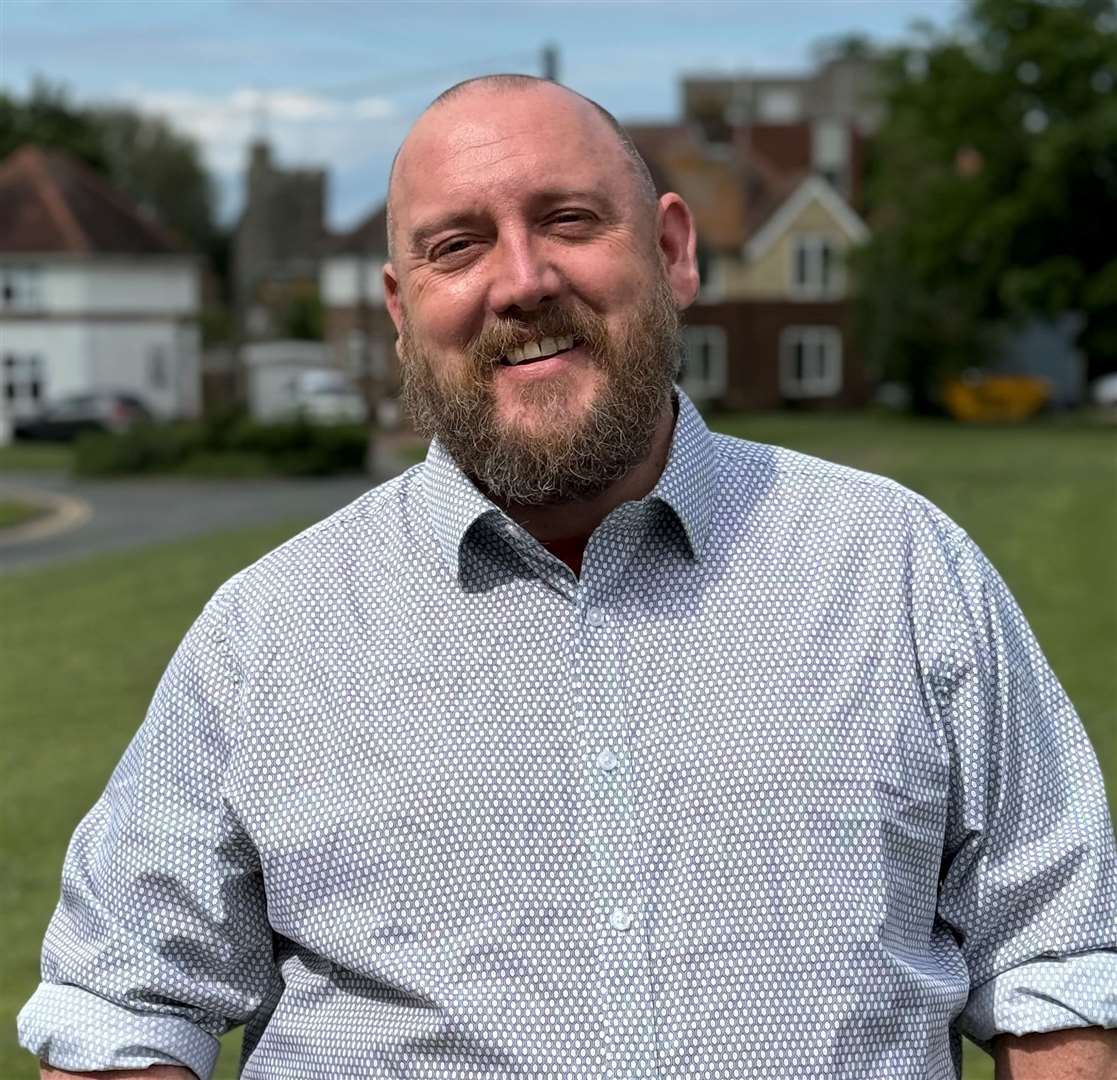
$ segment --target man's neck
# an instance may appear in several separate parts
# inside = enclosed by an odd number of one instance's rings
[[[675,420],[674,403],[665,408],[657,426],[648,454],[626,474],[607,489],[591,499],[546,507],[498,503],[509,515],[544,545],[556,540],[579,541],[578,550],[583,550],[593,532],[611,511],[624,502],[640,500],[653,489],[665,467],[672,440]]]

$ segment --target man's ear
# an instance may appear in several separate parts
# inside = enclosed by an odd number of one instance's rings
[[[658,247],[669,285],[679,308],[686,308],[693,302],[699,291],[699,278],[696,255],[696,232],[691,211],[683,199],[675,193],[665,193],[659,200],[657,212],[657,227]]]
[[[402,316],[402,310],[399,292],[399,280],[392,264],[388,261],[384,265],[382,273],[383,288],[387,309],[398,334],[401,330]]]

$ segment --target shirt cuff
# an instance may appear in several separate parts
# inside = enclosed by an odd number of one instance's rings
[[[959,1020],[961,1030],[979,1044],[987,1046],[998,1034],[1022,1035],[1093,1026],[1117,1028],[1117,950],[1102,950],[1055,958],[1043,958],[1028,962],[1003,972],[971,991],[968,1003]]]
[[[95,1071],[119,1069],[141,1069],[158,1064],[186,1066],[202,1080],[209,1080],[221,1048],[218,1039],[181,1016],[135,1011],[76,986],[42,983],[18,1015],[19,1043],[55,1068],[70,1071]]]

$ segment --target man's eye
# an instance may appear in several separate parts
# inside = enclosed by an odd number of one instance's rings
[[[551,219],[553,223],[559,224],[582,223],[588,221],[589,216],[585,211],[570,210],[557,213]]]
[[[432,261],[436,261],[441,258],[462,253],[472,245],[473,241],[467,238],[461,238],[448,241],[433,248],[429,256]]]

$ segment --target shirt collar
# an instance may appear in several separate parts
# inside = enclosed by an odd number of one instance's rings
[[[717,485],[718,457],[714,438],[694,405],[682,391],[676,388],[678,408],[671,446],[665,468],[648,498],[659,500],[673,512],[682,527],[693,557],[701,559],[709,534]],[[510,518],[483,494],[461,470],[438,440],[433,438],[423,467],[422,490],[437,543],[448,566],[459,572],[463,542],[478,522],[511,522]]]

